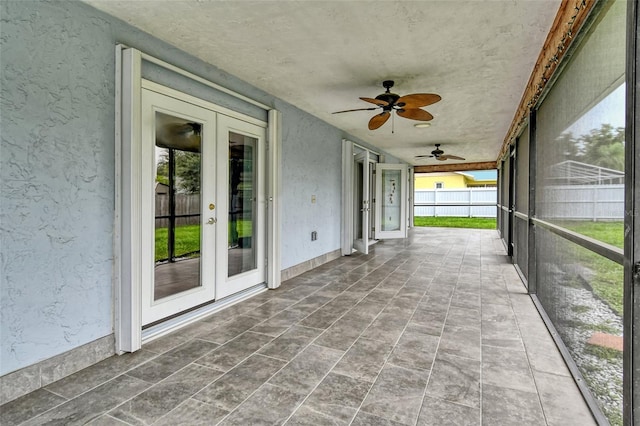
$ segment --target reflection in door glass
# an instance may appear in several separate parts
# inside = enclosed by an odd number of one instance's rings
[[[255,239],[256,233],[256,200],[254,190],[256,186],[255,159],[257,144],[257,139],[229,131],[229,200],[228,265],[228,276],[232,276],[255,269],[256,265]]]
[[[401,193],[400,189],[401,181],[401,170],[388,170],[382,169],[382,192],[383,198],[381,206],[381,231],[397,231],[401,229]]]
[[[154,301],[200,286],[200,197],[201,175],[201,141],[202,125],[156,111],[156,124],[155,159],[156,163],[155,198],[155,262]]]

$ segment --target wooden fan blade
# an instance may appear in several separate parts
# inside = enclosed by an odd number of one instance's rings
[[[402,117],[415,120],[422,121],[431,121],[434,117],[428,112],[418,108],[411,108],[409,109],[403,109],[397,110],[397,114]]]
[[[383,125],[389,118],[390,117],[390,113],[388,111],[384,111],[383,113],[375,115],[376,116],[372,117],[368,124],[368,126],[369,130],[373,130],[377,129]]]
[[[411,94],[400,97],[395,104],[400,107],[407,109],[417,108],[426,106],[437,102],[441,100],[440,96],[436,94]]]
[[[464,160],[466,159],[458,156],[452,155],[443,155],[439,157],[441,158],[439,159],[446,160],[450,159],[459,160]]]
[[[372,107],[370,108],[366,108],[352,109],[340,111],[334,112],[332,114],[344,113],[347,112],[360,111],[364,111],[380,109],[377,107]]]
[[[361,100],[378,105],[383,106],[387,106],[390,104],[386,101],[373,98],[360,97]]]

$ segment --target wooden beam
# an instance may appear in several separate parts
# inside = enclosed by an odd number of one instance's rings
[[[481,170],[489,170],[497,168],[497,162],[477,162],[475,163],[469,163],[447,164],[425,165],[414,166],[414,173],[448,172],[464,171]]]
[[[547,83],[555,72],[560,61],[564,56],[591,11],[597,0],[562,0],[558,12],[531,74],[517,110],[505,138],[497,160],[499,161],[509,151],[509,147],[520,133],[529,116],[530,109],[535,107]]]

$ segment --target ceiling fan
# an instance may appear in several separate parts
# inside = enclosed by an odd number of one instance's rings
[[[390,80],[386,80],[382,84],[386,91],[375,98],[360,97],[361,100],[377,105],[377,107],[353,109],[334,112],[334,114],[356,111],[360,111],[382,109],[382,112],[371,118],[368,124],[368,129],[373,130],[378,129],[388,120],[391,115],[391,111],[395,111],[400,117],[421,121],[429,121],[434,118],[430,113],[419,108],[441,101],[441,97],[437,94],[419,93],[402,96],[389,92],[394,85],[394,81]]]
[[[436,160],[443,161],[451,159],[458,160],[464,160],[466,159],[455,155],[444,155],[444,151],[439,148],[441,144],[435,144],[436,149],[432,151],[430,155],[419,155],[415,157],[416,159],[431,158],[435,158]]]

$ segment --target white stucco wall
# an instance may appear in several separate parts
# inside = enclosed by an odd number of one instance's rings
[[[0,288],[0,376],[113,333],[112,304],[112,276],[114,205],[115,44],[120,41],[280,110],[283,114],[282,179],[282,267],[286,268],[340,248],[341,139],[350,137],[337,129],[229,75],[82,3],[59,1],[44,2],[2,1],[0,5],[1,93],[0,203],[1,259]],[[211,101],[259,118],[265,112],[176,77],[145,66],[145,77],[203,97]],[[318,241],[311,242],[311,231],[318,231]]]

